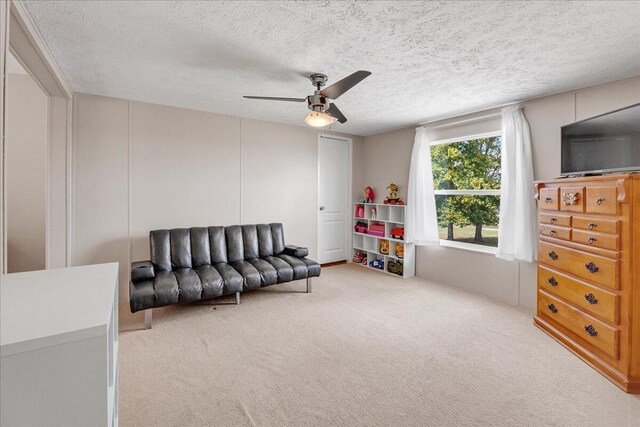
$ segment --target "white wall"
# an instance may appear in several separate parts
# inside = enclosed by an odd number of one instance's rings
[[[47,192],[48,100],[46,95],[29,74],[12,74],[8,75],[7,96],[6,186],[7,244],[7,273],[45,269],[46,261],[46,212]]]
[[[535,180],[555,178],[560,174],[560,126],[640,102],[640,77],[523,102],[524,111],[531,128]],[[536,301],[536,265],[523,262],[510,262],[498,259],[491,255],[444,247],[419,247],[416,256],[416,274],[421,277],[453,285],[475,293],[482,294],[511,305],[520,305],[534,309]],[[365,138],[364,185],[371,185],[378,191],[377,196],[380,200],[385,194],[384,188],[392,181],[399,185],[401,197],[405,197],[408,178],[411,149],[415,133],[415,126]],[[474,118],[497,111],[488,111],[429,124],[429,127],[437,127],[439,136],[430,131],[430,137],[445,138],[475,133],[482,128]],[[464,121],[464,125],[442,126],[455,121]]]
[[[313,129],[117,99],[82,94],[75,97],[74,224],[73,265],[113,261],[120,262],[120,295],[122,301],[128,300],[129,262],[149,258],[148,232],[154,229],[165,228],[273,222],[283,222],[287,242],[309,246],[311,258],[317,257],[317,193],[318,131]],[[362,151],[364,137],[354,137],[354,187],[362,185],[364,169]]]

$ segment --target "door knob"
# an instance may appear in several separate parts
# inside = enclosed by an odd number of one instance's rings
[[[320,206],[319,209],[321,211],[325,210],[325,206]]]

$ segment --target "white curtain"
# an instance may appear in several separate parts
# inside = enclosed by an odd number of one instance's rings
[[[533,172],[530,131],[529,125],[520,106],[511,106],[502,109],[502,141],[501,152],[502,160],[501,193],[499,223],[499,236],[497,257],[509,260],[521,260],[532,262],[536,259],[536,244],[535,240],[536,226],[536,212],[534,196]]]
[[[416,131],[410,166],[405,224],[405,239],[407,243],[413,243],[417,245],[439,245],[439,241],[433,179],[430,146],[427,135],[427,128],[419,127]]]

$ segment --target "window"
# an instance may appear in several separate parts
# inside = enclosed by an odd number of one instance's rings
[[[501,140],[500,133],[491,133],[460,139],[432,142],[431,151],[436,204],[440,237],[443,244],[454,246],[481,245],[470,247],[487,252],[493,250],[489,247],[498,247],[498,223],[500,199],[501,159]]]

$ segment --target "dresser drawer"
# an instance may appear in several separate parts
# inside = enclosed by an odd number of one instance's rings
[[[585,283],[574,279],[560,272],[549,269],[543,266],[538,266],[538,284],[539,288],[544,290],[567,301],[600,319],[611,323],[618,324],[619,318],[619,311],[618,296],[612,293]]]
[[[571,236],[572,232],[571,228],[562,227],[544,224],[540,224],[540,234],[545,236],[557,238],[565,240],[571,240]]]
[[[571,226],[571,216],[562,214],[551,213],[547,213],[541,212],[539,215],[539,219],[540,223],[569,227]]]
[[[559,188],[542,188],[540,191],[540,209],[545,210],[553,210],[557,211],[559,208]]]
[[[584,230],[574,229],[572,235],[572,240],[575,242],[591,246],[613,250],[619,250],[619,236],[614,234],[610,234],[598,233]]]
[[[619,221],[606,219],[596,218],[598,217],[591,218],[587,218],[573,217],[573,227],[588,230],[606,233],[610,233],[615,234],[619,233]]]
[[[618,347],[619,331],[572,306],[563,302],[547,293],[543,291],[539,291],[538,296],[538,313],[553,320],[564,327],[589,344],[601,350],[613,358],[618,360]]]
[[[561,187],[560,204],[560,211],[579,212],[584,212],[584,187]]]
[[[618,210],[617,191],[617,187],[587,187],[586,192],[586,213],[612,214],[616,214]]]
[[[591,283],[614,289],[618,289],[619,285],[619,260],[604,257],[541,241],[539,244],[539,259],[540,263],[584,279]]]

